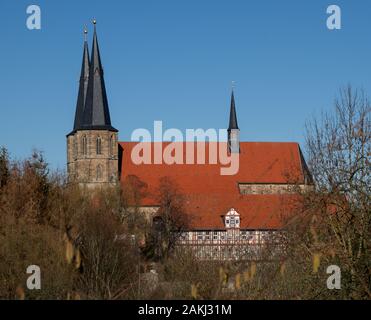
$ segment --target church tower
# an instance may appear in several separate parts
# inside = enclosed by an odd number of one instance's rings
[[[235,105],[234,92],[232,88],[231,100],[230,111],[230,115],[228,131],[228,151],[231,153],[240,153],[240,140],[239,136],[240,132],[239,127],[238,129],[236,110]]]
[[[94,20],[94,30],[92,50],[90,61],[86,36],[87,30],[84,31],[85,35],[83,57],[74,125],[73,131],[67,135],[67,163],[68,179],[70,183],[77,183],[82,186],[93,188],[97,186],[112,185],[118,181],[118,130],[111,126],[109,110],[103,73],[96,30],[96,21]]]

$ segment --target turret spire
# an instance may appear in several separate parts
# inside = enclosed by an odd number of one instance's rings
[[[110,116],[107,98],[102,65],[100,55],[98,42],[96,28],[96,19],[93,20],[94,28],[93,42],[90,65],[88,86],[83,118],[82,129],[89,130],[93,129],[100,130],[105,130],[118,131],[111,126]]]
[[[231,100],[230,109],[230,113],[229,126],[228,130],[235,129],[239,129],[238,127],[236,110],[235,105],[234,93],[234,89],[232,86]]]
[[[228,131],[228,148],[229,152],[234,153],[239,153],[240,151],[239,134],[240,131],[238,127],[236,109],[235,105],[234,90],[234,82],[232,82],[231,104],[230,105],[230,115]]]

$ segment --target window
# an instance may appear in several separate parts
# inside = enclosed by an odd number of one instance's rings
[[[73,138],[73,157],[76,158],[77,156],[78,148],[77,144],[77,140],[74,136]]]
[[[96,179],[97,181],[101,180],[103,175],[102,174],[102,166],[100,165],[98,165],[96,171]]]
[[[111,156],[115,155],[114,154],[114,144],[115,142],[114,135],[111,135],[109,141],[109,151]]]
[[[247,240],[252,243],[254,242],[254,232],[252,231],[248,232],[247,233]]]
[[[271,232],[267,231],[261,231],[260,236],[262,242],[266,242],[271,241],[272,237]]]
[[[87,155],[87,139],[85,135],[82,137],[82,151],[83,155]]]
[[[102,154],[101,149],[101,139],[99,136],[96,140],[96,152],[98,155]]]

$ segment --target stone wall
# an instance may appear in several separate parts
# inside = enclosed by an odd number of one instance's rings
[[[117,133],[106,130],[81,130],[67,137],[67,167],[69,182],[82,184],[91,187],[107,184],[116,184],[118,180],[118,138]]]
[[[239,187],[240,193],[245,195],[252,194],[258,195],[259,194],[292,194],[304,191],[310,190],[310,188],[314,188],[310,185],[300,184],[257,184],[239,183]]]

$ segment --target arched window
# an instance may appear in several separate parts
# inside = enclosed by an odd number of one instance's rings
[[[74,136],[73,139],[73,158],[76,158],[78,154],[78,151],[77,140]]]
[[[102,154],[101,145],[101,139],[99,136],[96,140],[96,152],[98,155]]]
[[[101,180],[103,175],[102,172],[102,167],[100,164],[97,166],[96,173],[96,179],[97,181]]]
[[[82,137],[82,151],[83,155],[87,155],[87,139],[85,135]]]
[[[111,135],[109,141],[109,151],[111,156],[113,155],[114,145],[115,139],[114,141],[114,137],[115,136]]]

